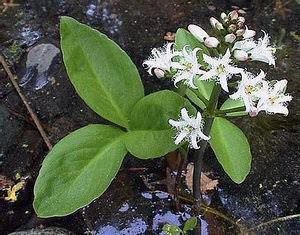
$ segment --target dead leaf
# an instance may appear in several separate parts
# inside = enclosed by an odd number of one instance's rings
[[[218,180],[214,180],[210,178],[206,175],[203,173],[201,173],[201,191],[202,193],[206,193],[209,191],[216,189],[218,185]],[[192,191],[193,185],[193,175],[194,165],[191,163],[190,162],[187,166],[186,181],[186,183],[189,189]]]
[[[3,198],[7,201],[13,202],[17,201],[18,192],[23,189],[26,183],[24,180],[22,180],[16,184],[12,187],[9,187],[7,190],[7,197]]]
[[[164,40],[169,41],[175,41],[175,36],[176,34],[171,32],[167,32],[164,37]]]

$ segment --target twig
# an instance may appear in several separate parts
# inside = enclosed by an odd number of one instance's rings
[[[28,111],[43,139],[49,150],[53,149],[49,139],[46,134],[37,116],[32,109],[29,104],[26,98],[22,93],[20,88],[17,82],[16,81],[16,76],[13,75],[4,58],[1,54],[0,57],[0,61],[8,76],[10,80],[17,92],[22,101],[26,107]]]
[[[296,215],[291,215],[287,216],[274,219],[260,224],[256,226],[249,229],[248,231],[250,231],[260,229],[260,228],[271,224],[274,223],[282,221],[284,221],[295,218],[300,218],[300,214],[294,214]]]

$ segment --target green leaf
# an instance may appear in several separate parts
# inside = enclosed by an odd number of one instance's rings
[[[234,182],[239,183],[243,182],[250,171],[251,166],[251,162],[252,156],[251,157],[250,147],[247,139],[243,132],[235,125],[229,121],[225,119],[220,117],[216,117],[213,122],[212,128],[210,134],[211,138],[210,140],[210,144],[218,160],[222,166],[225,171]]]
[[[196,38],[188,31],[182,28],[179,28],[176,33],[175,40],[175,42],[177,50],[182,50],[186,45],[190,46],[191,49],[198,48],[202,49],[201,50],[201,58],[199,58],[200,60],[204,59],[202,57],[202,52],[203,53],[209,55],[209,52],[206,46],[202,43]]]
[[[35,184],[34,191],[34,208],[38,216],[43,218],[57,216],[65,216],[88,204],[105,192],[117,173],[121,165],[123,159],[127,151],[123,142],[124,132],[119,129],[105,125],[96,124],[89,125],[73,132],[58,142],[46,157],[44,161]]]
[[[61,44],[64,62],[70,79],[80,97],[97,113],[108,120],[124,127],[128,127],[128,120],[130,112],[137,101],[141,99],[144,95],[143,87],[136,67],[125,52],[115,43],[103,34],[69,17],[62,17],[60,26],[61,40]]]
[[[167,234],[168,235],[178,235],[182,234],[182,230],[176,225],[169,224],[165,224],[163,227],[163,232]]]
[[[206,81],[198,79],[195,80],[195,81],[197,88],[198,86],[198,91],[205,99],[209,100],[213,89],[215,85],[215,82],[211,81]]]
[[[228,98],[222,105],[220,109],[221,110],[231,109],[236,108],[244,107],[245,106],[243,101],[240,99],[233,100],[233,99]],[[246,115],[248,114],[244,111],[239,111],[241,112],[235,112],[226,114],[226,116],[241,116]]]
[[[196,228],[198,221],[196,217],[192,217],[188,219],[185,223],[183,230],[184,232],[188,232],[190,230],[194,230]]]
[[[206,107],[206,106],[204,102],[200,99],[198,98],[197,94],[195,94],[192,90],[188,88],[185,92],[186,92],[186,95],[189,99],[191,101],[196,105],[202,109],[203,111]]]
[[[190,115],[194,115],[196,111],[189,101],[176,93],[168,90],[164,90],[149,95],[140,100],[134,107],[132,111],[130,123],[130,130],[126,136],[126,147],[130,153],[139,158],[145,159],[159,157],[164,155],[180,147],[173,142],[177,131],[173,130],[167,121],[171,118],[177,120],[180,114],[180,110],[185,106],[188,110]]]

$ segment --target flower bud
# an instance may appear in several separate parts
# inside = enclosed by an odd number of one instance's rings
[[[238,12],[235,10],[231,11],[228,15],[229,16],[231,20],[237,20],[239,15],[238,16]]]
[[[240,22],[237,22],[237,25],[239,29],[243,28],[244,27],[244,23]]]
[[[243,35],[243,38],[246,39],[254,37],[256,33],[254,30],[249,30],[247,26],[246,25],[246,29]]]
[[[243,29],[238,29],[236,32],[236,34],[238,37],[243,35],[245,32],[245,30]]]
[[[212,27],[218,30],[220,30],[224,28],[222,24],[216,19],[213,17],[210,18],[210,23]]]
[[[249,58],[248,53],[242,50],[235,50],[234,53],[234,57],[239,61],[245,61]]]
[[[221,19],[225,22],[229,21],[228,20],[228,15],[227,17],[226,13],[222,12],[221,15]]]
[[[229,25],[228,29],[230,33],[231,31],[231,33],[236,31],[237,28],[236,25],[232,24],[230,25]]]
[[[232,34],[227,34],[225,37],[225,42],[232,43],[233,43],[236,38],[235,34],[231,33]]]
[[[217,38],[213,37],[208,37],[206,38],[205,38],[204,42],[205,46],[210,47],[208,48],[213,48],[218,46],[219,42]]]
[[[191,25],[188,26],[188,29],[193,36],[197,38],[200,42],[203,42],[205,38],[209,37],[209,35],[200,27],[196,25],[191,24]]]
[[[165,72],[162,70],[158,68],[155,68],[154,71],[153,71],[157,78],[163,78],[165,76]]]
[[[243,15],[246,14],[246,11],[245,11],[241,9],[240,10],[239,8],[238,13]]]
[[[238,20],[236,21],[240,22],[245,23],[245,18],[243,17],[238,17]]]

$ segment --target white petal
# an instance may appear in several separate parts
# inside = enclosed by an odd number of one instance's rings
[[[189,118],[188,111],[185,109],[187,108],[182,108],[181,111],[181,115],[182,119],[186,121],[190,121],[190,116]]]
[[[189,133],[183,131],[179,133],[175,140],[175,144],[178,145],[188,134]]]
[[[215,70],[212,69],[208,71],[203,74],[200,78],[200,80],[206,80],[214,78],[217,74]]]
[[[227,77],[223,75],[219,77],[220,80],[220,84],[223,90],[227,92],[230,90],[228,90]]]
[[[248,60],[249,57],[247,52],[246,52],[242,50],[235,50],[234,53],[234,57],[239,61],[244,61]]]
[[[194,149],[199,149],[199,147],[197,143],[197,135],[193,133],[190,138],[191,144]]]
[[[272,106],[270,107],[266,110],[267,112],[276,113],[287,115],[288,115],[289,111],[288,111],[287,107],[280,105],[275,105],[277,106]]]
[[[168,119],[170,120],[168,121],[171,126],[178,128],[186,126],[186,122],[182,121],[176,121],[172,119]]]
[[[246,39],[254,37],[256,33],[254,30],[249,30],[247,26],[246,27],[245,25],[246,29],[243,35],[243,38]]]

